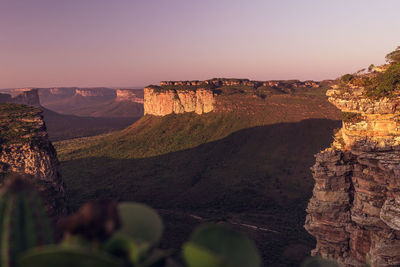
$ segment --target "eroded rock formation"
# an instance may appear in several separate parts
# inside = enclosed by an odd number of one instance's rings
[[[38,187],[45,200],[50,215],[56,219],[66,213],[65,194],[64,185],[59,172],[56,152],[48,138],[43,118],[39,109],[22,105],[12,104],[0,104],[0,178],[9,172],[25,173],[31,175],[33,181]],[[3,180],[0,179],[0,187]]]
[[[188,91],[186,90],[178,90],[168,89],[159,91],[153,88],[144,88],[144,114],[147,114],[159,116],[163,116],[174,113],[177,114],[188,112],[194,112],[198,114],[207,113],[213,111],[215,102],[214,94],[212,90],[200,89]]]
[[[329,101],[344,112],[343,128],[336,134],[332,146],[316,155],[316,162],[312,169],[315,182],[313,193],[307,208],[308,214],[305,225],[306,230],[316,238],[317,244],[312,254],[336,260],[344,266],[364,266],[367,261],[372,266],[400,266],[400,114],[399,97],[374,100],[366,97],[364,88],[356,87],[345,89],[336,87],[328,91]]]

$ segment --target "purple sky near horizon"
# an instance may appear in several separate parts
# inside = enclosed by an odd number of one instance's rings
[[[333,1],[307,0],[127,0],[0,0],[0,88],[74,86],[111,86],[115,87],[140,86],[157,83],[161,80],[200,80],[218,77],[250,78],[258,80],[281,79],[331,79],[345,73],[354,72],[371,64],[384,64],[384,55],[400,45],[397,34],[400,24],[400,0],[337,0]]]

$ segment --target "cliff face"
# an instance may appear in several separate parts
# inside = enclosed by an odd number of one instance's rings
[[[37,89],[15,89],[15,93],[19,93],[16,96],[12,97],[8,94],[0,94],[0,103],[9,103],[22,104],[37,107],[41,107],[38,91]]]
[[[364,88],[356,87],[347,90],[336,88],[328,91],[329,101],[345,113],[342,129],[336,135],[332,146],[316,155],[316,162],[312,169],[315,185],[307,210],[308,214],[305,225],[306,230],[316,238],[318,244],[311,254],[335,259],[345,266],[365,266],[366,261],[370,262],[371,266],[400,266],[400,260],[400,116],[399,97],[371,100],[365,96]]]
[[[31,175],[33,181],[38,187],[45,200],[50,215],[56,219],[61,215],[66,213],[65,196],[64,184],[59,173],[57,156],[56,152],[48,138],[44,122],[40,110],[33,107],[13,104],[0,104],[0,178],[7,172],[25,173]],[[0,187],[2,182],[0,179]]]
[[[215,102],[214,93],[210,90],[202,89],[198,89],[194,91],[187,91],[166,90],[158,91],[152,88],[144,88],[144,114],[147,114],[159,116],[163,116],[174,113],[177,114],[188,112],[193,112],[200,114],[207,113],[213,111]]]

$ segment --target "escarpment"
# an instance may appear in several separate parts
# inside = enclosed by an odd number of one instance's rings
[[[200,114],[207,113],[213,111],[214,107],[215,100],[213,91],[200,88],[192,91],[179,91],[173,90],[157,91],[152,88],[148,87],[144,89],[144,114],[156,115],[157,116],[162,116],[174,113],[177,114],[188,112],[193,112]]]
[[[307,208],[308,215],[305,224],[305,229],[317,239],[316,247],[311,254],[334,259],[344,266],[364,266],[367,262],[372,266],[400,266],[400,117],[399,96],[376,98],[367,97],[367,87],[354,85],[346,86],[342,84],[327,91],[330,102],[343,111],[343,127],[335,136],[335,140],[330,147],[316,155],[316,162],[312,169],[315,182],[313,193]]]
[[[156,86],[152,85],[145,88],[144,93],[144,114],[163,116],[174,113],[177,114],[188,112],[194,112],[198,114],[208,113],[217,110],[222,98],[219,96],[244,95],[264,98],[268,95],[275,94],[287,94],[296,92],[297,89],[312,88],[320,88],[322,83],[313,81],[306,81],[302,82],[297,80],[275,81],[254,81],[246,79],[229,79],[219,78],[202,81],[164,81],[160,82],[160,86]]]
[[[4,103],[0,105],[0,187],[3,182],[3,179],[6,174],[12,172],[28,174],[32,178],[32,182],[37,186],[44,199],[50,215],[55,219],[66,213],[65,194],[65,188],[59,172],[58,162],[56,152],[48,138],[43,118],[39,109],[22,105]]]

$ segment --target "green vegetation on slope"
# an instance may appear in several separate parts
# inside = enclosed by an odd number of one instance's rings
[[[199,116],[195,114],[170,115],[163,117],[145,116],[130,127],[120,132],[98,137],[63,141],[55,144],[59,155],[63,178],[67,185],[71,208],[75,210],[87,200],[108,197],[123,200],[144,202],[162,210],[163,216],[168,217],[167,226],[175,230],[170,237],[176,238],[183,232],[182,227],[191,227],[197,223],[190,218],[183,218],[179,213],[193,214],[211,221],[230,221],[259,226],[273,231],[255,230],[249,234],[259,243],[267,263],[279,263],[283,266],[296,265],[303,259],[313,245],[313,241],[303,228],[306,204],[311,194],[313,183],[309,168],[314,162],[313,155],[330,143],[333,129],[339,127],[340,113],[322,97],[276,95],[265,99],[232,95],[224,98],[234,103],[233,107],[220,103],[219,109],[230,108],[230,112],[216,112]]]
[[[0,103],[0,145],[6,143],[22,143],[31,141],[35,136],[41,129],[42,125],[40,121],[40,117],[41,111],[37,108],[16,104]]]

